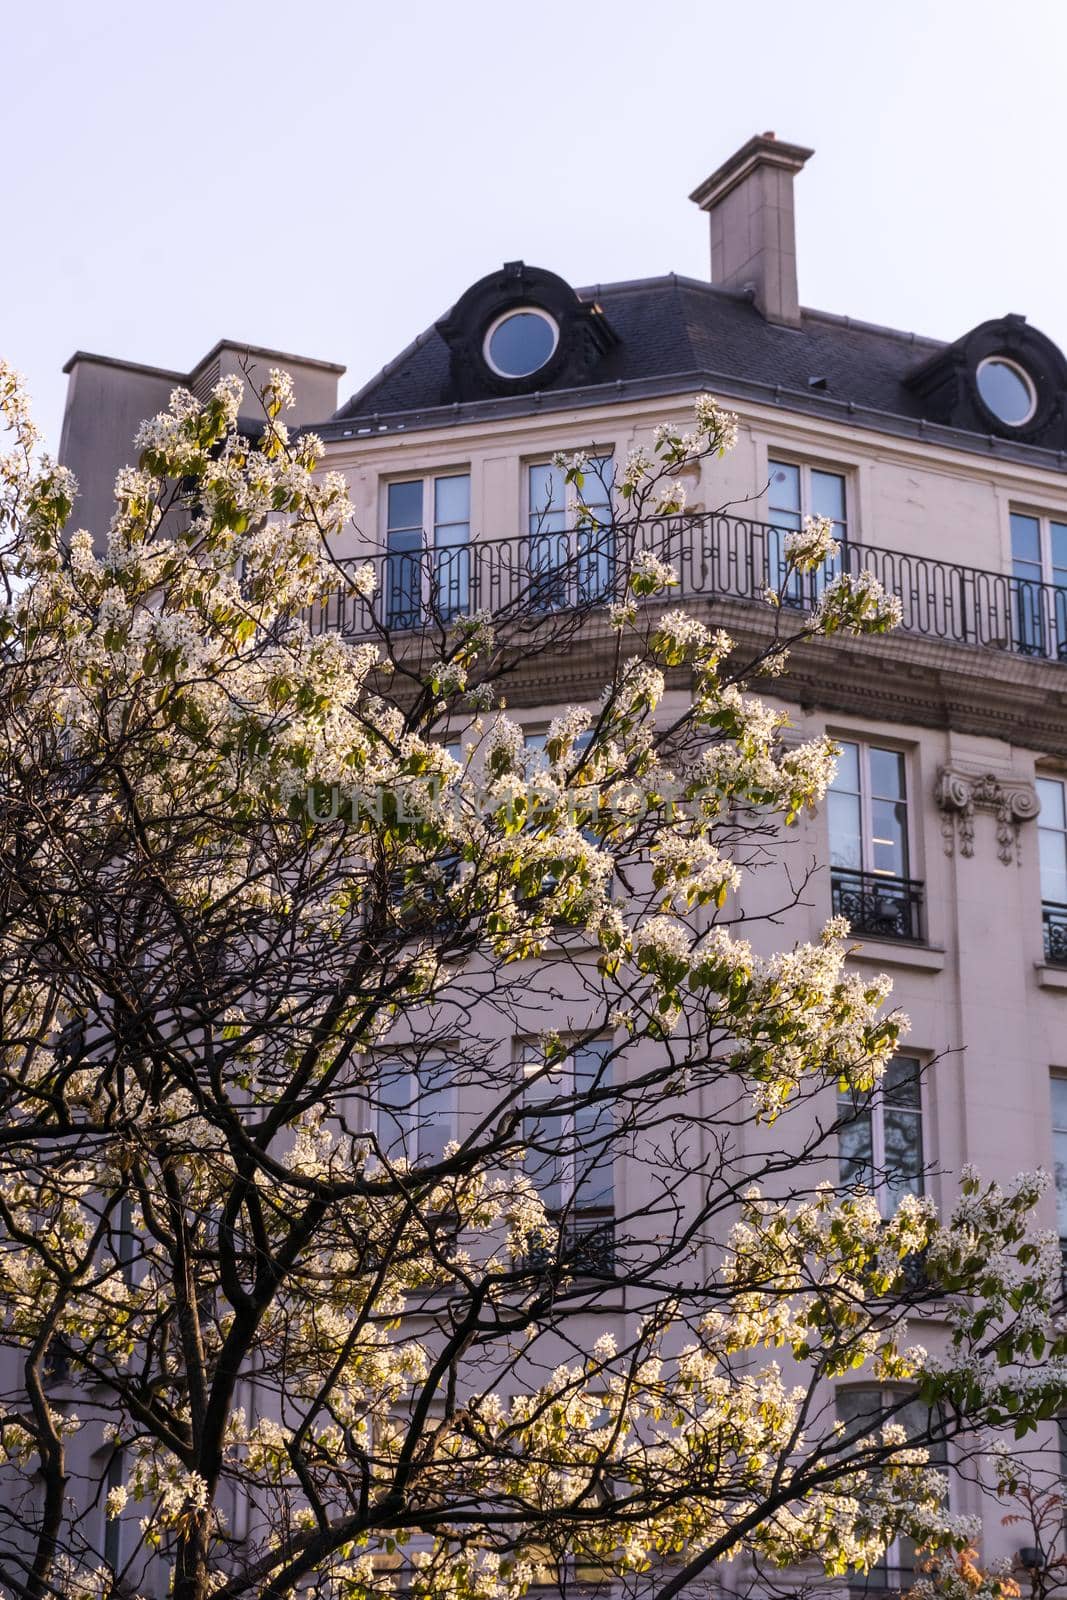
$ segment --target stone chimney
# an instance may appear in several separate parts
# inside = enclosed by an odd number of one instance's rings
[[[772,131],[751,138],[689,196],[710,218],[712,282],[723,287],[750,291],[759,310],[768,321],[794,325],[799,323],[793,193],[793,180],[814,151],[778,140]]]

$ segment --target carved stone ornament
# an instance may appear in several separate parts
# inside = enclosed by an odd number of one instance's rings
[[[1031,782],[1001,777],[994,773],[973,773],[950,767],[939,767],[935,798],[942,815],[942,832],[946,856],[952,856],[958,836],[960,854],[968,858],[974,854],[974,817],[976,809],[991,812],[995,818],[999,859],[1006,865],[1020,861],[1020,825],[1038,816],[1039,803],[1034,786]]]

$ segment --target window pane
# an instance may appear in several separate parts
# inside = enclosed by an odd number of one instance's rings
[[[408,482],[390,484],[388,488],[387,503],[387,521],[389,529],[422,528],[422,508],[423,486],[421,479]]]
[[[872,829],[870,870],[903,878],[908,877],[908,866],[906,840],[906,807],[900,802],[872,799],[871,806]]]
[[[612,1116],[607,1102],[577,1107],[575,1118],[575,1205],[578,1210],[611,1209],[613,1201],[613,1181]],[[611,1047],[610,1041],[601,1040],[579,1047],[574,1054],[575,1090],[579,1094],[592,1092],[610,1082],[610,1067],[605,1065],[605,1058]]]
[[[543,771],[547,768],[548,760],[546,748],[547,740],[547,733],[525,734],[524,741],[526,754],[525,759],[526,773],[530,775]]]
[[[869,753],[871,792],[873,796],[884,799],[905,800],[905,774],[904,755],[900,752],[871,747]]]
[[[838,1391],[835,1398],[836,1417],[845,1425],[845,1432],[841,1442],[842,1448],[850,1447],[870,1433],[877,1423],[882,1411],[882,1397],[880,1389],[873,1386],[853,1386]]]
[[[909,1437],[922,1441],[922,1436],[939,1423],[937,1414],[917,1398],[907,1400],[897,1411],[893,1420],[899,1423],[905,1430]],[[947,1449],[944,1441],[928,1442],[929,1464],[934,1467],[947,1465]]]
[[[1067,1077],[1053,1076],[1050,1081],[1051,1085],[1052,1115],[1054,1128],[1060,1132],[1067,1133]]]
[[[565,487],[562,474],[549,464],[529,466],[529,509],[531,530],[557,531],[565,526]]]
[[[435,557],[434,568],[435,589],[433,598],[437,609],[444,617],[453,617],[465,610],[468,601],[470,556],[467,547],[470,531],[469,517],[470,489],[469,475],[463,474],[435,479],[434,490],[435,527],[434,532]]]
[[[583,475],[584,481],[580,494],[581,503],[591,511],[602,513],[610,508],[610,501],[613,488],[613,459],[609,456],[591,458]]]
[[[883,1080],[882,1093],[885,1101],[896,1106],[918,1108],[921,1103],[920,1080],[920,1064],[914,1057],[898,1056],[889,1063]]]
[[[801,507],[800,488],[800,472],[798,467],[793,464],[769,461],[769,482],[768,503],[773,512],[793,512],[796,520],[783,525],[799,528]]]
[[[468,523],[470,511],[470,479],[468,474],[436,478],[434,487],[435,501],[435,523]]]
[[[838,1114],[842,1121],[839,1131],[839,1171],[841,1184],[849,1187],[860,1186],[869,1189],[874,1187],[873,1155],[871,1113],[858,1101],[842,1096],[838,1103]]]
[[[1044,901],[1062,905],[1067,904],[1067,834],[1049,828],[1039,828],[1038,833],[1041,892]]]
[[[905,1109],[885,1104],[883,1111],[885,1202],[883,1209],[887,1216],[894,1213],[902,1195],[909,1193],[917,1195],[923,1193],[922,1170],[923,1165],[921,1115],[917,1109]]]
[[[1058,1232],[1061,1239],[1067,1239],[1067,1133],[1057,1131],[1053,1142]]]
[[[1038,518],[1014,513],[1010,517],[1011,525],[1012,552],[1013,560],[1040,564],[1040,535]]]
[[[566,1121],[558,1114],[551,1114],[542,1108],[567,1092],[566,1078],[570,1075],[569,1059],[558,1063],[549,1072],[540,1058],[530,1051],[523,1061],[525,1081],[524,1087],[526,1156],[524,1170],[536,1187],[549,1212],[561,1210],[568,1197],[564,1190]]]
[[[1058,1231],[1061,1238],[1067,1239],[1067,1078],[1054,1077],[1050,1080],[1052,1108],[1054,1171],[1057,1207]]]
[[[546,363],[554,352],[558,339],[558,327],[546,314],[524,310],[518,310],[500,321],[489,336],[487,350],[490,364],[501,374],[508,377],[523,377],[534,373]]]
[[[840,753],[837,759],[836,772],[831,786],[833,790],[858,794],[860,789],[859,762],[859,746],[851,742],[841,742]]]
[[[843,524],[846,519],[845,478],[839,474],[813,470],[811,476],[812,513],[817,516],[826,517],[839,524]]]
[[[1055,521],[1049,523],[1049,532],[1051,564],[1054,569],[1067,571],[1067,524]]]
[[[433,1164],[443,1160],[446,1146],[455,1139],[456,1109],[456,1087],[451,1083],[429,1082],[420,1091],[413,1109],[416,1149],[413,1157],[421,1164]]]
[[[1067,822],[1065,815],[1064,785],[1059,781],[1042,778],[1037,778],[1035,787],[1040,804],[1039,827],[1063,828]]]
[[[1035,396],[1030,382],[1014,364],[1005,360],[989,357],[979,363],[976,374],[978,391],[986,405],[1000,421],[1012,426],[1020,425],[1028,419],[1035,407]]]
[[[831,790],[827,796],[831,866],[859,871],[862,867],[860,796]]]
[[[377,1094],[378,1104],[376,1123],[376,1135],[383,1154],[388,1161],[407,1160],[412,1144],[413,1121],[412,1117],[413,1079],[411,1073],[394,1065],[382,1068]]]
[[[389,530],[387,537],[388,557],[385,581],[386,620],[391,626],[410,627],[415,625],[421,608],[422,550],[422,530],[414,529]]]

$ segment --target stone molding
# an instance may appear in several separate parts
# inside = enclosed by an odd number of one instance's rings
[[[1006,865],[1021,861],[1020,837],[1021,823],[1035,819],[1039,810],[1039,802],[1032,782],[1002,776],[992,772],[976,772],[953,766],[938,768],[935,800],[942,813],[942,832],[945,854],[952,857],[957,841],[961,856],[970,857],[974,855],[975,811],[991,812],[995,819],[999,859]]]

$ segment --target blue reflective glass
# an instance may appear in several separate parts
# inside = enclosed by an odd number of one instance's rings
[[[387,522],[389,529],[412,528],[421,527],[422,521],[423,483],[419,480],[389,484],[388,489]]]
[[[1049,523],[1049,529],[1051,564],[1054,571],[1067,570],[1067,524],[1055,521]]]
[[[436,478],[435,483],[435,523],[439,525],[443,523],[464,523],[469,521],[470,509],[470,479],[468,474]]]
[[[800,477],[799,468],[794,464],[769,461],[770,480],[768,499],[771,510],[776,513],[792,511],[796,516],[796,522],[790,522],[784,525],[799,527],[800,499]],[[775,521],[782,520],[776,516]]]
[[[1040,563],[1040,547],[1039,524],[1036,517],[1013,513],[1011,519],[1012,556],[1016,562]]]
[[[845,480],[841,475],[817,470],[812,470],[811,477],[812,508],[814,515],[826,517],[839,524],[845,522]]]
[[[499,373],[509,377],[522,377],[534,373],[547,362],[555,349],[557,338],[556,326],[545,316],[534,312],[520,311],[504,318],[489,336],[487,352],[490,363]]]

